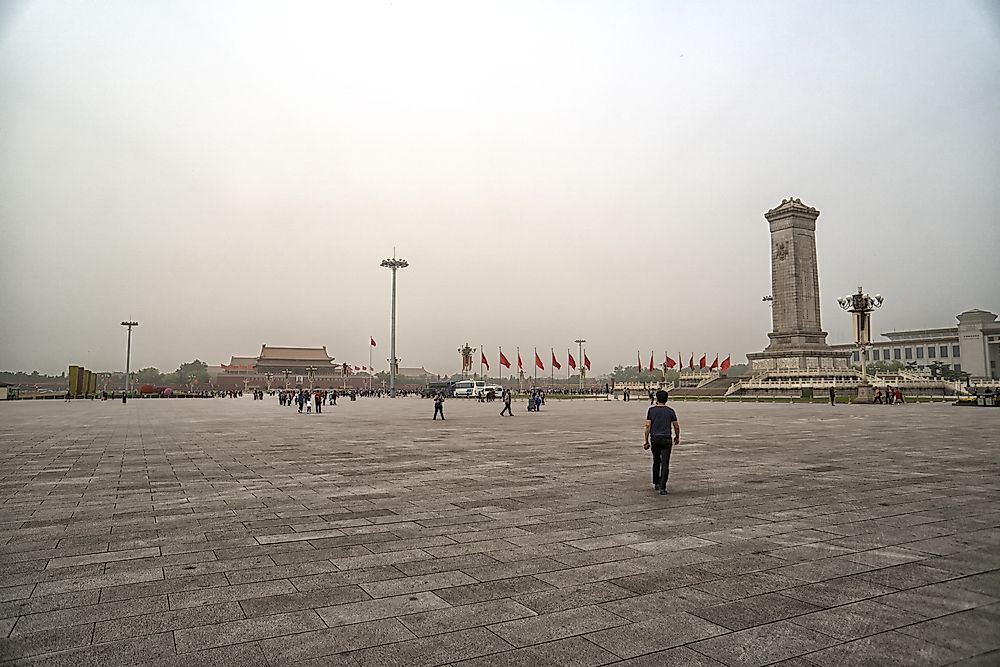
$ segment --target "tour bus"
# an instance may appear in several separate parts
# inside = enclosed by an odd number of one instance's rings
[[[486,381],[470,380],[463,380],[455,383],[453,393],[454,397],[477,397],[479,393],[485,390],[486,386]]]

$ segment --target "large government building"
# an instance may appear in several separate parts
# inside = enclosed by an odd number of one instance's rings
[[[874,341],[865,354],[866,362],[898,362],[919,368],[927,368],[938,362],[946,369],[967,372],[972,380],[1000,380],[1000,372],[997,367],[1000,356],[1000,322],[997,314],[979,309],[972,309],[957,315],[958,326],[940,328],[889,332],[881,334],[886,340]],[[854,344],[832,345],[837,350],[851,353],[853,364],[860,365],[860,354]]]

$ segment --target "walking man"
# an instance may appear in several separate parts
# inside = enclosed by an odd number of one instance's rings
[[[510,388],[505,388],[502,395],[502,399],[504,404],[504,407],[500,414],[501,417],[506,413],[510,416],[512,416],[511,404],[512,400],[512,393]]]
[[[648,408],[644,432],[644,443],[643,448],[647,450],[652,448],[652,475],[654,490],[658,490],[661,495],[668,495],[667,484],[669,472],[669,463],[672,447],[679,444],[680,428],[675,411],[666,405],[668,398],[668,392],[661,389],[655,393],[656,404]]]
[[[442,421],[445,419],[443,411],[443,407],[444,397],[443,393],[439,391],[435,396],[434,401],[434,414],[433,418],[435,421],[440,413]]]

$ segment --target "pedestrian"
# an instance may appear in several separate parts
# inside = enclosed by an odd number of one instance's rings
[[[901,391],[898,386],[894,388],[895,398],[895,404],[904,404],[905,402]]]
[[[886,400],[886,405],[892,405],[894,402],[895,394],[893,388],[887,384],[885,392]]]
[[[322,406],[322,394],[318,389],[313,396],[316,414],[321,414]]]
[[[873,404],[883,404],[882,392],[880,388],[876,387],[874,390],[874,397]]]
[[[835,405],[835,400],[836,396],[834,387],[832,385],[829,389],[829,393],[830,403],[831,405]]]
[[[648,392],[648,396],[650,404],[651,405],[655,404],[654,403],[655,395],[654,391],[651,388]]]
[[[652,475],[654,490],[658,490],[661,495],[668,495],[667,484],[669,472],[669,464],[672,447],[679,444],[680,428],[675,411],[666,405],[668,398],[668,392],[661,389],[655,393],[656,404],[648,408],[644,432],[644,443],[643,448],[647,450],[652,449]]]
[[[445,418],[443,411],[444,396],[442,392],[439,391],[435,396],[434,401],[434,414],[433,418],[435,421],[440,413],[440,415],[442,420],[446,419]]]
[[[504,416],[505,412],[510,416],[512,416],[512,411],[511,407],[512,399],[512,393],[509,387],[503,390],[502,398],[504,407],[499,416]]]

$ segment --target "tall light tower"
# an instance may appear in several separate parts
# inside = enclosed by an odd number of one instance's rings
[[[874,309],[881,307],[884,301],[883,297],[877,294],[873,297],[863,292],[863,288],[859,285],[857,293],[839,298],[838,303],[842,308],[853,313],[855,342],[859,350],[859,357],[861,364],[862,381],[867,383],[865,349],[871,345],[871,314]]]
[[[394,257],[392,258],[383,260],[379,265],[392,270],[391,313],[390,362],[390,397],[395,397],[395,381],[397,369],[396,366],[397,359],[395,345],[396,313],[396,270],[408,267],[408,262],[404,259]]]
[[[127,327],[128,332],[127,337],[126,371],[125,376],[125,390],[123,394],[123,403],[127,403],[127,397],[130,392],[130,358],[131,332],[133,327],[137,327],[139,323],[135,321],[122,321],[120,325]]]
[[[581,392],[583,389],[585,368],[583,351],[582,347],[587,341],[584,339],[578,339],[573,342],[578,344],[579,349],[578,366],[580,373],[580,380],[579,385]]]

